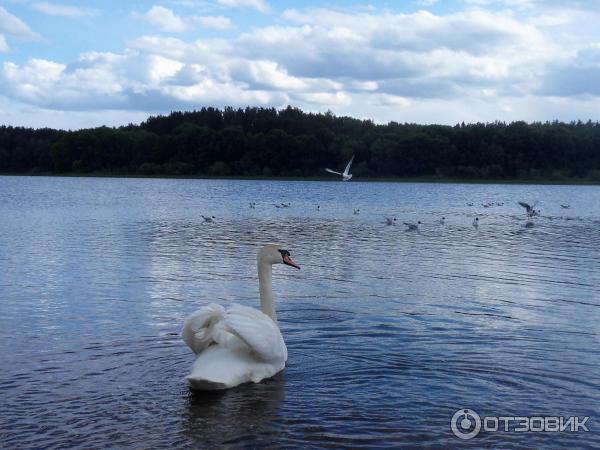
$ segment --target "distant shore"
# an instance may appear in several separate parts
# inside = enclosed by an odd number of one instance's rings
[[[513,178],[491,179],[465,179],[442,177],[401,177],[383,178],[361,177],[352,178],[351,182],[413,183],[467,184],[515,184],[538,185],[600,185],[600,180],[581,178],[562,178],[558,179],[539,177],[541,178]],[[278,181],[307,181],[330,182],[340,182],[341,180],[335,177],[311,177],[235,176],[187,175],[176,175],[160,174],[152,175],[97,172],[95,173],[0,173],[0,176],[60,177],[71,178],[130,178],[153,179],[195,179],[218,180],[255,180]]]

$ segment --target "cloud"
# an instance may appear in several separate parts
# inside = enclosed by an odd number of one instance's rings
[[[197,23],[203,27],[218,30],[225,30],[229,29],[233,27],[232,21],[228,18],[224,16],[198,16],[191,19],[193,22]]]
[[[487,11],[479,8],[437,15],[426,11],[402,14],[370,9],[341,10],[329,9],[287,10],[271,24],[231,35],[193,40],[171,36],[147,35],[130,40],[119,53],[90,52],[69,63],[40,59],[31,59],[22,63],[6,62],[0,67],[0,95],[34,107],[67,111],[88,111],[95,110],[165,112],[204,105],[225,106],[265,105],[281,107],[291,103],[312,112],[332,109],[337,113],[387,120],[435,122],[534,118],[557,113],[560,102],[551,102],[551,98],[576,97],[581,111],[593,111],[591,107],[583,107],[582,97],[597,106],[600,102],[600,47],[578,37],[577,33],[562,34],[557,31],[594,28],[595,20],[591,15],[586,23],[577,12],[564,21],[550,19],[536,22],[537,14],[521,16],[510,10]],[[222,16],[179,16],[163,6],[155,6],[139,16],[170,33],[188,31],[200,26],[224,29],[232,27],[231,20]],[[558,17],[553,11],[548,17]]]
[[[162,31],[176,33],[187,31],[188,26],[184,20],[178,16],[170,9],[160,6],[154,6],[145,13],[139,16],[148,22],[158,26]]]
[[[17,17],[8,12],[8,11],[0,5],[0,34],[6,36],[25,39],[36,39],[37,35],[22,21]]]
[[[53,16],[73,17],[92,16],[97,15],[97,11],[90,9],[45,2],[32,3],[31,8],[41,13]]]
[[[232,28],[233,24],[230,19],[224,16],[191,16],[183,18],[177,15],[170,9],[160,6],[154,6],[144,14],[135,14],[133,15],[155,25],[164,32],[177,33],[181,33],[190,30],[196,26],[223,31]]]
[[[540,81],[539,87],[535,92],[541,95],[561,97],[582,96],[595,96],[600,97],[600,43],[598,44],[591,44],[580,50],[574,56],[563,58],[553,62],[548,68],[544,76]]]
[[[251,8],[255,9],[260,12],[264,13],[268,13],[271,9],[268,3],[264,0],[217,0],[217,3],[223,6],[237,8]]]
[[[7,52],[9,49],[8,45],[4,36],[0,34],[0,52]]]

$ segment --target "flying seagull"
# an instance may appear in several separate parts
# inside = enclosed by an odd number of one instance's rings
[[[519,201],[518,204],[524,208],[525,208],[528,216],[531,217],[538,215],[539,215],[539,210],[535,210],[534,207],[536,206],[537,202],[535,202],[532,206],[527,203]]]
[[[353,175],[349,173],[350,168],[352,163],[354,159],[353,155],[351,159],[348,163],[343,173],[338,172],[330,169],[328,168],[325,169],[327,172],[339,175],[341,175],[343,181],[347,181],[351,179]]]

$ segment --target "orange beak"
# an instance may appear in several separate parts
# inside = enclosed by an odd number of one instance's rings
[[[290,257],[291,256],[284,256],[283,259],[284,264],[300,269],[300,266],[295,263]]]

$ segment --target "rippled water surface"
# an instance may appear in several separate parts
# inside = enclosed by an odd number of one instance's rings
[[[600,187],[551,186],[180,180],[0,177],[0,445],[4,448],[198,448],[391,447],[600,448]],[[255,253],[262,242],[283,242],[303,270],[275,267],[274,282],[279,320],[290,353],[287,368],[274,379],[212,395],[190,394],[184,381],[194,357],[178,336],[185,316],[208,302],[258,304]],[[450,419],[459,408],[471,408],[482,416],[590,416],[587,433],[484,432],[468,442],[455,438],[450,429]],[[538,201],[543,215],[528,229],[517,200]],[[420,233],[404,231],[401,221],[423,221]],[[396,214],[398,226],[386,226],[383,219]],[[217,216],[214,223],[204,223],[201,214]],[[475,214],[480,216],[479,230],[471,226]],[[485,202],[504,202],[504,206],[482,207]],[[292,203],[289,208],[274,208],[280,202]]]

